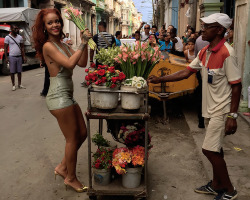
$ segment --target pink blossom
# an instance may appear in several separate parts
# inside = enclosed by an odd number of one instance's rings
[[[77,9],[73,9],[73,14],[76,16],[80,15],[79,14],[79,10]]]

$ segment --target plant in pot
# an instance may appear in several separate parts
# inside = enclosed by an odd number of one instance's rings
[[[93,143],[100,148],[104,148],[114,150],[117,146],[118,145],[112,144],[111,143],[111,142],[104,138],[101,134],[97,133],[94,136],[93,134],[92,141]]]
[[[120,130],[117,136],[118,141],[124,144],[128,147],[131,148],[137,146],[137,145],[145,147],[145,128],[142,124],[138,123],[133,123],[135,124],[124,126],[123,124],[120,128]],[[148,134],[148,149],[152,148],[151,141],[151,137],[149,133]]]
[[[144,147],[138,145],[130,149],[126,147],[117,148],[113,153],[113,157],[112,164],[115,168],[117,173],[122,175],[122,185],[127,188],[135,188],[139,186],[141,182],[141,178],[142,168],[144,166],[145,160],[145,151]]]
[[[92,92],[91,95],[91,99],[92,107],[95,107],[101,109],[111,109],[116,107],[118,103],[118,93],[109,93],[109,91],[116,90],[120,86],[122,81],[124,81],[126,77],[124,73],[119,71],[120,70],[115,70],[115,67],[106,65],[99,65],[96,70],[90,72],[87,68],[87,70],[88,74],[85,76],[86,84],[90,86],[90,83],[96,92]],[[104,90],[108,92],[100,92]]]
[[[112,47],[108,47],[108,49],[101,48],[99,51],[97,48],[98,53],[95,56],[95,58],[98,62],[104,64],[102,65],[115,66],[117,64],[114,59],[115,58],[116,58],[119,52],[119,47],[114,46]]]
[[[100,147],[97,150],[93,155],[94,160],[93,163],[92,167],[93,167],[94,180],[96,184],[101,185],[106,185],[110,183],[111,179],[111,174],[112,160],[112,156],[113,150]]]
[[[121,90],[125,91],[134,92],[136,93],[134,94],[126,94],[122,93],[121,96],[121,105],[123,109],[133,110],[135,109],[139,109],[141,105],[141,103],[142,95],[138,94],[137,92],[147,88],[147,81],[142,77],[133,76],[132,78],[128,79],[127,79],[122,83]]]

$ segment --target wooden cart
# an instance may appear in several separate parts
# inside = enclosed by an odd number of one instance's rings
[[[141,185],[137,188],[129,189],[122,186],[121,178],[116,179],[112,181],[109,185],[105,186],[100,186],[95,184],[93,180],[92,172],[91,159],[92,158],[91,153],[91,134],[90,120],[95,119],[99,120],[99,133],[102,134],[103,124],[103,119],[120,120],[142,120],[145,124],[145,158],[149,157],[148,156],[148,143],[147,145],[148,137],[148,121],[149,117],[148,108],[148,91],[136,92],[129,92],[118,90],[112,91],[104,90],[100,90],[89,88],[88,91],[88,109],[86,113],[87,123],[88,148],[88,162],[89,184],[89,189],[87,193],[90,199],[97,199],[97,196],[105,196],[103,195],[112,196],[133,196],[135,200],[146,199],[148,194],[147,189],[147,185],[148,177],[147,172],[148,166],[147,159],[145,159],[144,172],[144,176],[142,180]],[[122,109],[120,103],[117,108],[110,110],[103,110],[95,108],[91,106],[91,93],[93,92],[116,93],[120,93],[139,94],[143,95],[143,105],[137,110],[129,111]]]

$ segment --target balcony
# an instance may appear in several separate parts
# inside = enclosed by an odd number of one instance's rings
[[[100,11],[103,12],[105,10],[106,6],[107,5],[103,2],[105,1],[97,0],[96,7],[96,11]]]

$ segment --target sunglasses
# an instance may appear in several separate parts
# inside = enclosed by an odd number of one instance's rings
[[[151,29],[149,27],[147,28],[143,28],[146,29]]]

